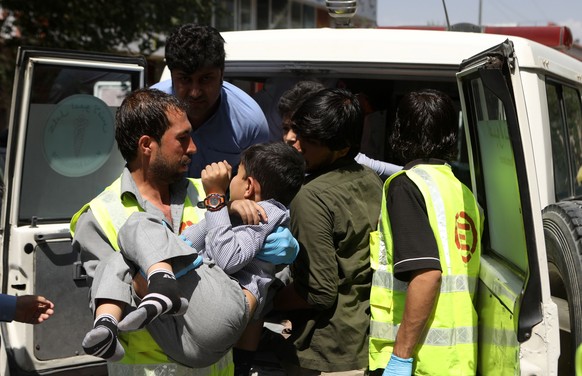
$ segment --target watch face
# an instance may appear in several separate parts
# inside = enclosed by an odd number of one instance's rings
[[[214,210],[218,210],[224,206],[225,204],[225,195],[211,194],[205,198],[204,203],[205,207],[209,210],[213,211]]]
[[[214,196],[209,198],[209,205],[212,206],[217,206],[221,203],[221,199],[218,197]]]

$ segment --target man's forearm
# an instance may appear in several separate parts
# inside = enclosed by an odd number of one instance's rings
[[[426,270],[415,274],[409,284],[406,297],[404,315],[399,329],[394,347],[394,354],[405,359],[411,357],[418,342],[425,329],[426,324],[433,310],[440,288],[441,276],[441,272],[437,270]]]

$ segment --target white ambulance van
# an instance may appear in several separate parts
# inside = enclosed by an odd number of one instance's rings
[[[582,340],[582,201],[582,169],[582,62],[557,49],[568,45],[568,30],[548,30],[555,38],[555,49],[521,37],[463,32],[369,29],[322,29],[225,32],[227,59],[224,78],[245,89],[261,104],[271,125],[278,126],[277,101],[281,94],[299,80],[316,79],[331,87],[345,87],[366,96],[374,111],[367,120],[361,149],[364,153],[377,159],[391,161],[390,147],[387,141],[398,100],[407,92],[423,88],[440,89],[454,98],[459,109],[460,152],[454,166],[456,174],[473,190],[486,214],[479,296],[479,374],[573,375],[575,350]],[[169,77],[167,69],[162,79]]]
[[[478,303],[479,319],[479,375],[573,375],[575,350],[582,341],[582,184],[582,63],[556,49],[520,37],[462,32],[346,28],[342,29],[308,29],[225,32],[227,59],[224,78],[247,91],[260,103],[276,133],[278,124],[277,101],[281,94],[301,79],[316,79],[331,87],[344,87],[366,96],[371,104],[361,148],[368,156],[388,161],[392,158],[387,140],[399,99],[410,90],[434,87],[452,96],[459,109],[460,152],[453,164],[456,173],[474,192],[486,214]],[[145,63],[139,59],[23,50],[19,57],[3,181],[4,185],[0,223],[2,255],[0,259],[1,292],[12,294],[43,294],[56,303],[56,315],[43,325],[29,326],[13,322],[1,324],[0,374],[105,375],[102,361],[83,354],[80,342],[91,323],[85,277],[77,255],[72,253],[67,225],[73,213],[119,174],[123,166],[113,136],[113,115],[125,92],[143,86]],[[78,80],[84,85],[67,85]]]

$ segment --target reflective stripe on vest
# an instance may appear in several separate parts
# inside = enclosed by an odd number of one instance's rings
[[[471,295],[474,295],[478,282],[477,277],[471,277],[464,275],[458,275],[454,276],[448,275],[442,277],[440,293],[460,292],[469,291]],[[393,275],[385,270],[376,270],[373,274],[373,285],[376,286],[402,292],[406,292],[408,284],[393,277]]]
[[[99,195],[75,214],[71,221],[71,231],[73,235],[79,216],[90,208],[94,216],[114,249],[119,252],[117,236],[119,230],[133,212],[143,211],[132,194],[121,197],[121,176],[109,186]],[[125,356],[119,363],[126,364],[145,364],[172,363],[153,339],[147,330],[143,329],[138,331],[119,333],[119,339],[125,349]],[[203,188],[200,179],[188,179],[191,183],[188,187],[180,227],[180,232],[187,226],[198,222],[203,216],[204,211],[196,207],[197,202],[203,200]]]
[[[370,301],[371,309],[370,344],[370,370],[384,368],[389,360],[403,313],[408,284],[394,278],[393,269],[392,237],[389,214],[386,210],[386,194],[391,181],[402,172],[415,183],[425,200],[429,220],[437,243],[442,271],[442,279],[437,306],[429,320],[431,326],[413,353],[415,374],[422,375],[454,374],[467,375],[474,374],[476,369],[477,315],[472,303],[478,281],[481,224],[479,208],[471,192],[456,179],[447,165],[419,165],[391,176],[386,182],[382,202],[382,211],[377,231],[370,235],[371,264],[374,271]]]
[[[444,328],[434,328],[428,331],[426,336],[423,340],[423,344],[438,346],[448,346],[451,344],[471,344],[477,342],[477,331],[475,331],[473,327],[457,327],[452,329]],[[395,325],[376,321],[372,321],[370,327],[370,331],[375,333],[382,338],[395,341],[399,325]]]

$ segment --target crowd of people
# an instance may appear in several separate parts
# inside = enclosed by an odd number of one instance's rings
[[[396,159],[394,164],[370,158],[360,152],[365,111],[361,98],[349,89],[325,86],[313,81],[301,81],[281,95],[278,108],[281,131],[269,138],[269,125],[261,108],[247,93],[224,80],[224,40],[213,27],[188,24],[179,27],[168,37],[165,57],[172,79],[129,93],[117,111],[115,138],[126,164],[121,176],[75,214],[71,222],[74,248],[79,252],[91,284],[89,305],[94,314],[94,327],[84,336],[84,352],[107,360],[109,375],[154,375],[161,365],[171,375],[249,375],[257,348],[261,344],[264,318],[274,314],[292,322],[290,336],[269,336],[269,345],[286,375],[467,375],[477,373],[477,318],[474,304],[480,253],[479,248],[483,217],[473,193],[454,176],[448,163],[456,154],[458,112],[447,94],[429,89],[408,93],[400,100],[388,146]],[[40,296],[27,315],[2,317],[32,323],[45,321],[53,312],[53,304]],[[478,245],[468,253],[458,239]]]

